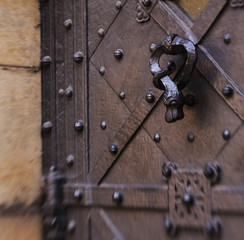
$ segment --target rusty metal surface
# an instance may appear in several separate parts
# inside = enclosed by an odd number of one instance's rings
[[[43,94],[43,173],[47,174],[49,166],[57,164],[68,180],[63,189],[64,203],[67,208],[67,223],[66,234],[68,239],[106,239],[110,238],[123,239],[209,239],[210,234],[218,238],[223,228],[221,239],[227,240],[231,237],[239,240],[241,235],[234,231],[243,219],[243,134],[243,96],[241,74],[242,70],[241,61],[234,59],[237,50],[242,54],[240,38],[237,39],[234,27],[227,32],[221,30],[227,21],[233,27],[233,22],[241,19],[242,7],[233,6],[233,2],[210,0],[200,16],[193,20],[172,1],[141,0],[111,1],[43,1],[43,48],[42,52]],[[175,34],[191,40],[196,46],[199,58],[189,82],[182,92],[186,95],[185,118],[178,122],[169,124],[164,121],[163,92],[153,86],[148,62],[155,47],[168,34]],[[163,69],[173,60],[177,66],[172,78],[176,80],[185,61],[184,56],[169,56],[164,55],[157,58]],[[179,170],[170,172],[163,167],[169,161],[176,162]],[[224,59],[226,53],[230,55],[232,65],[229,58]],[[222,45],[218,47],[219,37]],[[219,165],[222,173],[217,171]],[[242,25],[238,22],[237,29]],[[50,30],[55,29],[55,34]]]

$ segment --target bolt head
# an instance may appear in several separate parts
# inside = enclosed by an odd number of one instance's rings
[[[187,138],[189,142],[193,142],[195,138],[195,137],[194,133],[189,132],[187,136]]]
[[[231,35],[229,34],[225,34],[223,38],[224,42],[224,43],[229,44],[231,41]]]
[[[77,122],[76,120],[74,127],[76,131],[83,131],[84,127],[84,122],[82,120],[78,120]]]
[[[224,139],[227,140],[229,140],[231,136],[231,134],[229,130],[224,130],[222,134]]]
[[[157,45],[153,43],[150,45],[150,48],[151,52],[155,52],[153,51],[155,50]]]
[[[189,207],[193,205],[194,203],[194,198],[193,194],[192,194],[188,192],[184,194],[182,198],[182,202],[187,206]]]
[[[104,29],[102,28],[101,27],[98,31],[98,35],[101,37],[105,36],[104,35]]]
[[[150,103],[153,103],[155,100],[155,95],[152,93],[151,92],[147,93],[147,95],[145,97],[146,101]]]
[[[125,92],[123,91],[121,91],[119,95],[119,96],[122,101],[125,97]]]
[[[174,225],[173,227],[173,222],[168,218],[166,218],[164,223],[165,227],[165,228],[167,232],[168,233],[172,232]]]
[[[161,138],[160,134],[156,133],[154,136],[154,141],[156,142],[160,142]]]
[[[207,222],[206,227],[206,231],[207,235],[211,236],[215,234],[215,229],[214,225],[210,222]]]
[[[117,145],[113,144],[109,147],[109,149],[110,153],[115,154],[119,153],[118,152],[118,148]]]
[[[74,195],[74,197],[77,201],[81,201],[83,197],[83,194],[81,190],[80,189],[76,189],[74,192],[73,197]]]
[[[79,51],[80,52],[76,52],[73,57],[74,61],[77,63],[81,63],[82,62],[84,57],[83,53]]]
[[[106,129],[107,124],[106,121],[102,121],[100,125],[101,129],[104,129],[102,130]]]
[[[44,56],[41,61],[42,66],[47,67],[48,65],[49,67],[52,61],[51,57],[49,56]]]
[[[152,0],[143,0],[142,2],[144,6],[148,7],[151,6],[152,2]]]
[[[206,178],[211,179],[214,177],[215,173],[214,169],[212,167],[208,166],[206,166],[204,170],[204,174]]]
[[[65,91],[63,89],[59,89],[58,95],[61,97],[65,94]]]
[[[72,221],[69,221],[67,228],[67,229],[69,233],[73,233],[75,231],[76,227],[76,221],[74,220],[70,220]]]
[[[104,75],[106,71],[105,67],[102,66],[99,71],[100,74],[103,75]]]
[[[57,166],[53,165],[50,167],[50,171],[53,172],[57,171]]]
[[[74,162],[74,157],[71,153],[70,156],[69,154],[65,161],[66,165],[69,167],[73,166]]]
[[[123,199],[123,194],[119,191],[115,191],[112,196],[112,199],[114,202],[120,204],[118,203],[122,203]]]
[[[170,167],[166,165],[165,165],[162,170],[162,175],[167,178],[168,178],[172,175],[172,171]]]
[[[233,95],[234,91],[232,87],[227,85],[228,86],[225,86],[222,90],[223,95],[227,97],[231,97]]]
[[[65,94],[68,98],[72,97],[73,93],[73,89],[70,87],[69,87],[65,90]]]
[[[46,121],[48,122],[44,122],[42,126],[42,131],[45,132],[50,132],[52,130],[52,126],[53,126],[51,121]]]
[[[71,29],[72,25],[72,20],[70,19],[68,19],[64,21],[64,26],[67,30],[70,29]]]
[[[116,5],[116,9],[119,10],[123,7],[121,6],[123,6],[121,1],[117,1],[115,7]]]
[[[114,51],[114,57],[119,60],[122,59],[123,55],[123,50],[122,49],[118,49]]]

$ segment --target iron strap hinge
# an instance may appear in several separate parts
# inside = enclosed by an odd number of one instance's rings
[[[46,186],[44,196],[45,201],[44,202],[42,210],[43,214],[43,227],[44,239],[51,240],[61,240],[65,239],[66,230],[67,224],[67,215],[65,206],[63,203],[63,186],[66,182],[66,178],[56,167],[52,166],[48,175],[46,179]]]

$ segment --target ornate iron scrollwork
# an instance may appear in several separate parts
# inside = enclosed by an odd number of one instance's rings
[[[183,38],[175,34],[171,34],[166,37],[160,44],[156,46],[150,60],[150,64],[151,72],[153,76],[153,83],[156,88],[160,89],[165,91],[163,96],[166,109],[165,120],[170,123],[181,119],[184,117],[183,106],[185,103],[185,99],[181,91],[187,84],[193,71],[197,58],[196,48],[193,43],[189,40]],[[177,55],[182,53],[186,53],[187,57],[186,58],[185,65],[180,77],[173,81],[169,76],[171,74],[175,71],[175,65],[171,63],[166,71],[160,68],[159,61],[160,57],[164,54],[171,55]]]

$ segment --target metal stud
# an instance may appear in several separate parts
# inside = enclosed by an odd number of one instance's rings
[[[50,132],[52,129],[52,122],[50,121],[46,121],[48,122],[44,122],[42,126],[42,131],[45,132]]]
[[[212,162],[214,163],[207,163],[203,172],[206,178],[207,178],[212,182],[210,183],[215,184],[220,181],[221,175],[221,169],[220,165],[216,162]]]
[[[59,89],[58,95],[61,97],[65,94],[65,91],[63,89]]]
[[[122,49],[118,49],[114,51],[114,57],[117,59],[121,59],[123,56],[123,50]]]
[[[65,91],[65,94],[68,98],[72,97],[73,93],[73,88],[72,87],[68,87]]]
[[[231,35],[229,34],[225,34],[223,38],[224,42],[224,43],[229,44],[231,41]]]
[[[80,52],[76,52],[73,57],[74,61],[77,63],[81,63],[82,62],[84,57],[83,53],[79,51]]]
[[[76,131],[83,131],[84,127],[84,122],[82,120],[78,120],[77,122],[76,120],[74,127]]]
[[[157,45],[153,43],[150,45],[150,50],[153,52],[156,48]]]
[[[147,7],[151,6],[152,2],[152,0],[142,0],[143,5]]]
[[[167,233],[172,233],[174,226],[172,221],[168,218],[166,218],[164,223],[165,227]]]
[[[167,178],[169,178],[171,176],[172,172],[171,168],[169,166],[165,165],[164,167],[163,165],[162,174],[163,176]]]
[[[122,101],[125,97],[125,92],[123,91],[121,91],[119,95],[119,96]]]
[[[74,195],[74,197],[77,201],[81,201],[83,197],[83,194],[81,190],[80,189],[76,189],[74,192],[73,197]]]
[[[102,130],[106,129],[107,124],[106,121],[102,121],[100,125],[101,129],[104,129]]]
[[[70,220],[68,224],[67,229],[69,233],[73,233],[75,231],[76,227],[76,221],[74,220]]]
[[[123,6],[121,1],[117,1],[115,7],[116,5],[116,9],[119,10],[123,7],[121,6]]]
[[[231,134],[229,130],[224,130],[222,134],[224,139],[227,140],[229,140],[231,136]]]
[[[109,149],[110,153],[114,154],[114,155],[118,153],[118,149],[117,145],[113,144],[109,147]]]
[[[72,25],[72,20],[70,19],[68,19],[64,21],[64,26],[67,30],[71,29]]]
[[[193,205],[194,203],[194,196],[190,193],[188,192],[184,194],[182,198],[182,200],[183,204],[184,204],[189,207]]]
[[[98,35],[101,37],[105,36],[104,35],[104,29],[102,28],[101,27],[98,31]]]
[[[102,66],[99,71],[100,74],[103,75],[105,74],[106,70],[104,66]]]
[[[123,194],[119,191],[115,191],[112,196],[112,200],[116,203],[118,204],[122,203],[123,199]]]
[[[210,166],[206,166],[204,170],[204,174],[208,179],[212,179],[214,177],[215,173],[214,169],[212,169],[214,168]]]
[[[53,172],[57,171],[57,166],[53,165],[50,167],[50,171]]]
[[[41,61],[42,66],[47,67],[48,65],[49,67],[52,61],[51,57],[49,56],[44,56]]]
[[[151,92],[147,93],[147,95],[145,97],[146,101],[150,103],[153,103],[155,100],[155,95]]]
[[[187,136],[187,138],[189,142],[193,142],[195,140],[195,136],[194,133],[190,132],[189,132]]]
[[[195,105],[196,101],[196,100],[195,96],[191,94],[187,94],[185,97],[185,101],[187,106],[191,107]]]
[[[73,166],[74,162],[74,157],[71,153],[70,156],[69,154],[65,161],[66,165],[69,167]]]
[[[232,87],[227,85],[228,86],[225,86],[222,90],[223,95],[227,97],[229,97],[233,95],[233,91],[234,92]]]
[[[212,220],[207,222],[206,227],[206,232],[209,237],[215,236],[219,237],[221,235],[222,227],[220,222],[218,222],[220,221],[216,219],[212,219]]]
[[[156,142],[160,142],[161,138],[160,134],[156,133],[154,136],[154,141]]]

